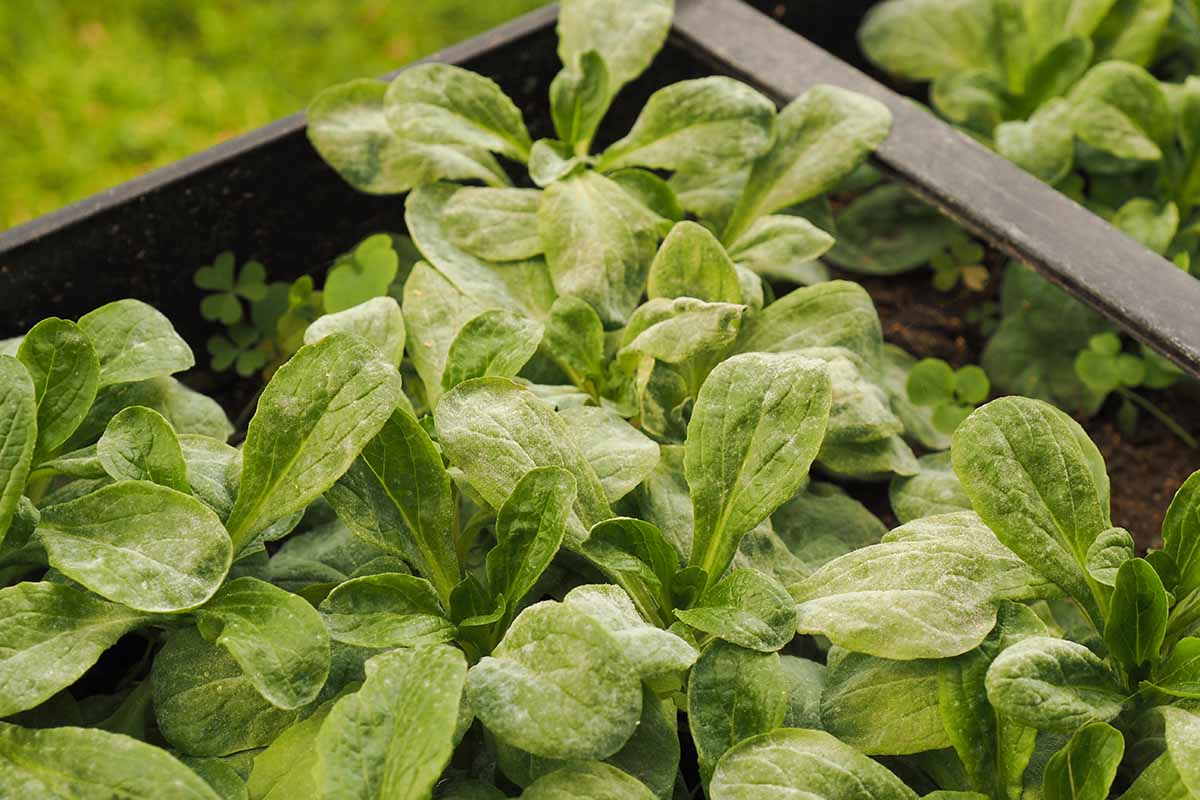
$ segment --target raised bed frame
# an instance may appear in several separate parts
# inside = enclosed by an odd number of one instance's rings
[[[200,318],[190,274],[222,249],[264,257],[273,278],[291,277],[320,268],[371,231],[403,229],[402,204],[396,197],[372,197],[355,192],[321,161],[304,136],[304,115],[299,113],[0,234],[0,337],[18,335],[44,315],[74,317],[103,302],[126,296],[138,296],[166,311],[193,343],[202,340],[206,325]],[[894,132],[876,155],[876,163],[998,248],[1026,262],[1193,375],[1200,377],[1200,283],[1063,195],[937,119],[931,113],[739,0],[677,0],[673,31],[663,52],[645,76],[626,89],[611,115],[623,124],[621,106],[640,108],[640,100],[668,81],[715,72],[740,78],[783,104],[817,83],[834,84],[875,97],[893,110]],[[545,91],[558,66],[552,40],[557,9],[551,5],[426,59],[458,64],[493,76],[527,112],[534,135],[547,134]],[[813,21],[827,35],[846,37],[825,12]],[[843,20],[857,18],[868,4],[857,0],[838,12]]]

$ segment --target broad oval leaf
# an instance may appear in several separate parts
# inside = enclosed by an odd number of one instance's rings
[[[752,569],[740,568],[732,571],[727,576],[705,591],[697,604],[688,609],[675,610],[676,617],[684,623],[705,633],[743,647],[761,652],[774,652],[789,643],[795,635],[796,618],[795,603],[782,585],[767,575]]]
[[[438,450],[421,424],[405,410],[399,408],[390,416],[376,436],[368,442],[352,465],[324,494],[341,520],[361,539],[387,552],[402,556],[432,582],[444,604],[448,601],[450,592],[459,581],[459,566],[452,539],[453,497],[450,479]]]
[[[187,494],[191,492],[187,474],[187,467],[179,441],[173,428],[158,412],[143,406],[132,406],[121,411],[112,418],[96,446],[96,454],[106,473],[115,480],[136,480],[152,482]]]
[[[859,284],[839,280],[794,290],[749,319],[743,325],[737,348],[742,352],[786,352],[815,347],[840,347],[849,350],[864,359],[870,367],[879,364],[882,345],[882,333],[879,317],[872,300]]]
[[[991,402],[972,413],[955,431],[952,454],[955,470],[972,505],[999,540],[1073,596],[1096,622],[1101,618],[1090,585],[1090,578],[1082,573],[1088,549],[1097,536],[1111,527],[1109,512],[1109,484],[1102,456],[1077,422],[1047,403],[1026,398],[1006,397]]]
[[[1115,586],[1118,574],[1122,565],[1135,557],[1136,546],[1131,534],[1123,528],[1110,528],[1099,535],[1089,547],[1085,557],[1085,569],[1096,581],[1106,586]]]
[[[36,706],[57,692],[70,686],[94,664],[103,652],[123,635],[148,621],[148,617],[65,584],[44,582],[24,582],[0,590],[0,716],[7,716]]]
[[[693,668],[688,681],[688,722],[698,757],[702,778],[707,782],[724,754],[740,742],[778,728],[788,711],[789,682],[777,654],[755,652],[717,639],[706,648]]]
[[[734,264],[722,245],[710,231],[697,223],[689,221],[683,221],[675,224],[655,255],[648,274],[647,294],[650,299],[661,298],[692,297],[708,303],[743,303],[742,291]]]
[[[416,116],[422,118],[422,129],[444,142],[494,151],[521,162],[527,161],[532,142],[519,110],[494,81],[464,68],[445,63],[427,63],[412,66],[400,72],[388,87],[383,100],[384,114],[389,124],[403,135],[409,121]]]
[[[398,800],[422,800],[428,798],[454,750],[467,672],[466,661],[461,652],[448,646],[389,651],[366,662],[366,680],[358,691],[337,701],[322,726],[316,740],[317,758],[315,772],[322,797],[331,800],[372,800],[377,797]]]
[[[204,639],[195,628],[185,628],[173,634],[156,655],[151,673],[154,712],[159,730],[167,741],[181,752],[194,756],[221,756],[267,745],[299,718],[302,711],[278,709],[262,696],[227,650]]]
[[[200,634],[229,651],[258,691],[274,705],[282,709],[297,709],[313,701],[325,683],[329,673],[329,635],[320,616],[304,598],[252,577],[241,577],[224,584],[212,599],[196,612]]]
[[[1111,655],[1128,668],[1134,670],[1148,662],[1156,662],[1166,634],[1169,609],[1167,593],[1157,572],[1146,560],[1138,558],[1127,561],[1119,568],[1103,633]]]
[[[570,472],[559,467],[540,467],[527,472],[514,487],[512,493],[497,512],[495,527],[496,544],[486,556],[487,581],[492,594],[503,596],[511,609],[515,609],[553,560],[563,540],[575,495],[575,481]]]
[[[1121,732],[1104,723],[1098,722],[1081,727],[1063,748],[1053,755],[1046,766],[1043,781],[1043,790],[1046,800],[1106,800],[1125,751],[1125,741]]]
[[[567,146],[567,152],[581,151],[586,152],[597,127],[608,108],[612,96],[609,91],[609,76],[607,67],[602,56],[597,51],[588,51],[581,54],[576,64],[567,63],[551,83],[550,90],[551,115],[555,130],[562,144]],[[534,172],[532,165],[534,159],[531,153],[531,177]]]
[[[34,461],[41,461],[66,441],[87,416],[100,385],[100,364],[91,340],[78,326],[68,321],[52,317],[41,321],[26,333],[16,356],[26,367],[33,381],[37,405],[37,423],[38,439]],[[4,527],[0,518],[0,530]]]
[[[738,264],[765,278],[790,281],[804,285],[812,285],[829,280],[828,270],[816,260],[834,245],[834,237],[802,217],[787,215],[769,215],[758,219],[729,246],[729,256]]]
[[[393,367],[379,360],[372,347],[358,337],[338,332],[302,349],[277,371],[261,395],[243,447],[243,467],[237,499],[226,524],[238,552],[261,531],[277,521],[303,509],[347,471],[363,447],[377,434],[398,404],[402,395],[400,377]]]
[[[567,543],[572,547],[581,543],[592,525],[612,516],[602,485],[574,442],[567,424],[551,407],[528,390],[507,379],[483,378],[465,382],[443,396],[437,407],[436,417],[439,440],[450,462],[464,471],[472,487],[493,507],[499,508],[508,497],[517,481],[531,469],[542,466],[557,466],[568,470],[575,479],[577,491],[572,516],[568,523]]]
[[[69,798],[73,800],[107,800],[118,797],[130,800],[219,800],[219,796],[201,777],[164,750],[128,736],[91,728],[65,727],[32,730],[0,722],[0,794],[10,797]]]
[[[378,648],[413,647],[444,643],[453,639],[456,627],[446,617],[436,593],[428,581],[414,576],[396,573],[383,573],[351,579],[334,588],[319,607],[334,640],[359,647]]]
[[[1166,740],[1167,750],[1178,771],[1181,781],[1194,796],[1200,793],[1200,712],[1172,707],[1163,707],[1158,710],[1166,722]]]
[[[589,171],[555,182],[546,188],[538,213],[539,231],[554,288],[559,295],[572,295],[587,301],[596,311],[606,326],[617,327],[625,323],[641,299],[650,265],[654,258],[663,220],[610,179],[598,173]]]
[[[950,452],[927,454],[918,459],[919,472],[911,476],[896,476],[889,486],[889,499],[892,508],[901,524],[925,517],[971,510],[971,503],[954,472]]]
[[[992,0],[890,0],[873,8],[864,21],[857,36],[865,54],[875,63],[889,71],[914,80],[928,81],[950,74],[978,69],[988,71],[1000,69],[991,43],[996,32],[997,8]]]
[[[1152,683],[1158,690],[1174,696],[1200,700],[1200,638],[1188,637],[1180,640],[1172,649],[1170,656],[1155,670]]]
[[[535,780],[520,796],[520,800],[581,800],[585,798],[592,800],[652,800],[657,796],[642,783],[622,770],[602,762],[585,762],[564,767]]]
[[[334,704],[332,700],[323,704],[308,717],[292,725],[284,731],[267,747],[255,755],[246,784],[246,790],[252,800],[291,800],[295,798],[316,796],[319,790],[316,785],[313,766],[315,760],[317,735]]]
[[[37,408],[35,387],[25,366],[15,358],[0,354],[0,451],[5,455],[0,461],[0,543],[8,531],[25,488],[37,442]]]
[[[677,82],[660,89],[650,96],[629,133],[606,149],[596,168],[607,172],[624,167],[639,166],[675,171],[683,166],[703,165],[707,167],[735,160],[749,161],[766,152],[771,147],[774,131],[775,107],[770,100],[744,83],[721,75]]]
[[[858,653],[841,653],[836,660],[832,659],[826,673],[826,686],[820,702],[820,727],[866,755],[905,755],[948,748],[952,745],[942,721],[938,679],[939,662],[931,660],[892,661]]]
[[[430,130],[410,129],[407,136],[399,136],[385,115],[385,97],[389,91],[387,85],[376,80],[360,79],[330,87],[318,95],[308,107],[307,137],[320,155],[354,188],[370,194],[399,194],[420,185],[442,179],[477,179],[493,185],[503,185],[507,181],[500,166],[485,149],[448,142]]]
[[[99,383],[101,387],[167,376],[191,368],[194,364],[194,357],[186,342],[178,335],[168,319],[153,307],[135,299],[124,299],[101,306],[78,319],[78,327],[89,337],[100,365]]]
[[[99,489],[81,498],[42,509],[37,535],[52,566],[99,595],[138,610],[153,612],[174,612],[197,607],[214,595],[230,568],[232,550],[229,537],[216,514],[194,497],[145,481],[122,481]]]
[[[601,624],[571,605],[543,601],[524,610],[514,621],[499,646],[470,670],[466,689],[471,706],[486,728],[504,742],[539,756],[563,759],[603,759],[618,751],[634,732],[641,713],[641,679],[613,636]]]
[[[1090,722],[1106,722],[1119,715],[1127,698],[1104,663],[1084,646],[1064,640],[1045,637],[1033,637],[1017,643],[999,655],[989,668],[986,684],[989,701],[1001,713],[1024,725],[1042,730],[1068,732]]]
[[[543,336],[543,327],[541,323],[502,309],[492,309],[473,317],[460,329],[449,348],[441,381],[443,390],[448,390],[467,380],[491,376],[507,378],[514,378],[536,352]]]
[[[747,740],[731,749],[721,760],[712,778],[709,794],[714,800],[785,800],[798,797],[809,797],[830,800],[853,797],[857,800],[916,800],[917,795],[886,768],[825,732],[782,728]]]
[[[958,655],[979,645],[995,625],[997,604],[1002,600],[1026,600],[1055,595],[1049,583],[998,542],[989,529],[970,511],[917,520],[890,532],[882,543],[856,550],[829,563],[790,590],[797,601],[798,630],[802,633],[820,633],[847,649],[891,659],[943,658]]]
[[[1196,471],[1180,486],[1167,510],[1162,527],[1162,534],[1165,552],[1172,557],[1179,571],[1179,580],[1176,590],[1182,598],[1200,586],[1200,471]]]
[[[445,230],[455,244],[465,251],[481,259],[500,262],[522,260],[541,255],[543,249],[538,229],[537,213],[543,194],[534,189],[479,187],[464,187],[455,193],[442,211]]]
[[[731,561],[741,537],[783,504],[801,486],[819,449],[829,418],[832,390],[828,373],[821,362],[789,354],[748,353],[731,358],[716,366],[701,388],[688,428],[684,470],[691,490],[694,512],[694,541],[690,564],[706,570],[710,585],[718,580]]]
[[[393,297],[376,297],[351,307],[331,314],[325,314],[308,326],[304,333],[304,344],[313,344],[336,332],[354,334],[364,339],[376,348],[385,361],[398,367],[403,357],[406,338],[405,322],[399,305]]]
[[[614,636],[626,658],[644,681],[680,675],[694,663],[699,655],[689,643],[674,633],[647,623],[635,607],[630,596],[620,586],[606,585],[587,585],[574,588],[565,596],[563,602],[583,612],[601,624]]]
[[[891,113],[881,102],[866,96],[828,85],[819,85],[810,89],[779,112],[776,125],[777,137],[771,149],[755,161],[744,191],[721,235],[726,244],[734,242],[759,218],[825,193],[861,164],[887,137],[891,129]]]
[[[630,424],[618,414],[610,409],[591,406],[581,406],[562,410],[558,414],[565,420],[574,440],[600,482],[609,503],[616,503],[644,481],[658,464],[660,453],[659,445]]]
[[[564,65],[575,70],[587,51],[595,51],[602,57],[609,73],[608,90],[610,98],[625,84],[644,71],[662,46],[670,27],[674,0],[567,0],[561,4],[558,20],[558,53]]]

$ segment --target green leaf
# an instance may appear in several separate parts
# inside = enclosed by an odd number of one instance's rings
[[[447,618],[437,595],[430,583],[422,578],[396,573],[381,573],[348,580],[334,588],[319,606],[333,640],[358,647],[375,648],[419,647],[443,643],[454,639],[455,627]]]
[[[948,401],[953,397],[955,385],[955,373],[948,363],[940,359],[927,358],[915,363],[909,374],[907,387],[908,397],[911,402],[923,406],[934,406]]]
[[[761,652],[775,652],[790,642],[795,634],[796,621],[795,604],[782,585],[768,576],[752,569],[736,569],[704,592],[698,603],[689,609],[676,610],[675,616],[687,625],[715,637],[749,649]]]
[[[21,498],[30,472],[38,435],[36,390],[29,373],[21,362],[10,356],[0,356],[0,452],[3,456],[0,460],[0,543],[8,531]]]
[[[791,497],[802,483],[819,448],[829,417],[832,391],[828,374],[822,363],[791,354],[748,353],[725,360],[714,369],[701,388],[688,429],[684,469],[692,495],[695,523],[694,545],[690,563],[707,571],[710,585],[716,582],[732,559],[741,537]]]
[[[794,290],[744,322],[738,348],[742,352],[787,352],[813,347],[843,347],[863,358],[871,367],[879,363],[882,344],[882,333],[878,314],[870,297],[859,284],[839,280]]]
[[[538,229],[537,213],[543,193],[532,189],[464,187],[454,194],[443,210],[443,220],[446,231],[455,245],[478,258],[501,262],[527,259],[540,255],[543,249]]]
[[[254,756],[253,765],[245,785],[251,800],[288,800],[292,798],[315,796],[318,792],[312,765],[315,760],[316,740],[320,728],[333,706],[333,701],[328,701],[321,706],[308,717],[285,730],[266,748]]]
[[[901,524],[925,517],[971,510],[971,503],[953,470],[950,452],[928,454],[918,459],[919,472],[911,476],[897,476],[892,480],[889,490],[889,499],[894,512]]]
[[[724,754],[740,742],[781,726],[788,709],[789,682],[776,653],[757,653],[717,639],[706,648],[693,668],[688,683],[688,723],[699,760],[701,777],[707,782]]]
[[[71,727],[32,730],[0,722],[0,793],[12,797],[71,798],[75,800],[105,800],[118,797],[130,800],[218,800],[218,795],[197,775],[165,751],[127,736],[94,729]]]
[[[317,735],[316,783],[321,789],[321,796],[330,800],[366,800],[385,797],[397,800],[418,800],[428,797],[453,753],[467,671],[466,660],[458,649],[444,646],[395,650],[372,658],[366,665],[366,680],[358,691],[337,701]]]
[[[710,783],[710,796],[715,800],[784,800],[797,797],[832,798],[852,797],[863,800],[916,800],[917,795],[887,769],[826,733],[814,730],[779,729],[747,740],[732,748],[720,761]]]
[[[303,598],[252,577],[241,577],[225,583],[211,600],[196,612],[199,630],[203,637],[227,649],[258,691],[274,705],[282,709],[296,709],[313,702],[329,674],[329,635],[320,616]]]
[[[192,352],[185,342],[175,331],[168,319],[152,307],[138,300],[124,299],[101,306],[78,319],[78,327],[89,337],[100,365],[99,387],[165,376],[191,368],[195,364]]]
[[[771,150],[755,161],[746,188],[722,234],[723,242],[734,242],[759,218],[825,193],[856,168],[889,135],[892,115],[880,101],[832,86],[817,85],[782,110],[777,117],[777,138]]]
[[[661,245],[650,267],[647,285],[647,294],[650,299],[661,298],[691,297],[710,303],[742,303],[741,289],[733,262],[720,243],[709,230],[694,222],[684,221],[676,223]]]
[[[238,496],[226,525],[238,552],[260,531],[274,522],[304,508],[347,471],[363,447],[378,433],[402,397],[401,381],[395,369],[379,360],[373,348],[350,334],[334,334],[313,345],[306,345],[277,371],[261,395],[243,447],[244,463]]]
[[[123,409],[112,418],[96,446],[96,454],[106,473],[115,480],[134,480],[149,481],[188,494],[190,490],[187,475],[187,468],[179,441],[172,427],[159,413],[143,406],[134,406]]]
[[[605,334],[602,322],[594,309],[586,301],[568,295],[557,298],[552,307],[545,328],[542,349],[566,375],[573,384],[593,395],[598,394],[606,379]]]
[[[180,761],[206,782],[208,787],[224,800],[249,800],[249,796],[243,776],[244,768],[237,769],[222,759],[212,758],[199,759],[185,756]]]
[[[520,795],[521,800],[581,800],[585,798],[592,800],[653,800],[656,796],[642,783],[622,770],[603,762],[584,762],[563,767],[536,780]]]
[[[1173,696],[1200,700],[1200,637],[1187,637],[1176,643],[1169,656],[1155,670],[1151,683],[1159,690]]]
[[[528,471],[515,485],[511,494],[498,509],[495,526],[496,545],[486,556],[486,570],[489,587],[493,596],[502,596],[507,601],[509,609],[515,609],[534,586],[556,555],[566,533],[567,522],[575,497],[575,481],[570,472],[560,467],[541,467]]]
[[[608,89],[609,97],[614,96],[621,87],[644,71],[662,46],[670,27],[674,0],[567,0],[561,4],[557,26],[559,56],[566,67],[577,70],[585,54],[593,50],[602,57],[609,74]]]
[[[869,275],[891,275],[903,273],[929,263],[961,234],[960,227],[900,184],[886,183],[868,190],[849,202],[836,216],[837,242],[827,256],[829,261],[854,273]]]
[[[1162,536],[1164,543],[1164,551],[1171,557],[1178,568],[1180,577],[1175,591],[1182,598],[1200,587],[1200,471],[1189,476],[1179,488],[1168,507],[1162,526]]]
[[[640,484],[653,470],[659,460],[659,446],[613,411],[606,408],[582,406],[564,409],[557,414],[564,420],[582,454],[598,477],[608,503],[616,503]]]
[[[996,605],[1003,599],[1026,600],[1054,594],[1047,582],[999,542],[974,513],[963,512],[916,520],[890,532],[882,543],[856,550],[829,563],[790,590],[797,603],[798,630],[802,633],[819,633],[850,650],[893,659],[942,658],[958,655],[980,645],[996,622]]]
[[[1052,756],[1045,769],[1043,781],[1043,790],[1046,800],[1106,800],[1125,751],[1124,737],[1118,730],[1104,723],[1093,723],[1078,729],[1065,747]]]
[[[1166,739],[1167,751],[1180,776],[1181,781],[1194,796],[1200,793],[1200,714],[1180,708],[1165,707],[1158,709],[1166,724]]]
[[[1135,670],[1147,662],[1157,662],[1166,631],[1169,603],[1166,591],[1156,571],[1146,560],[1138,558],[1128,560],[1119,568],[1103,633],[1111,655],[1131,670]]]
[[[867,755],[904,755],[947,748],[952,744],[944,727],[940,710],[938,675],[939,662],[927,660],[891,661],[863,654],[839,652],[836,659],[831,658],[820,706],[821,728]]]
[[[574,147],[578,151],[586,152],[598,126],[608,108],[612,94],[609,90],[609,73],[603,58],[597,51],[588,51],[581,54],[576,64],[568,63],[551,82],[550,91],[551,115],[556,132],[563,144]]]
[[[1178,207],[1170,202],[1163,204],[1147,198],[1133,198],[1118,209],[1111,221],[1114,226],[1159,255],[1166,255],[1179,229],[1180,215]]]
[[[736,340],[746,306],[729,303],[706,303],[687,296],[670,299],[664,297],[647,301],[636,310],[622,334],[622,346],[618,354],[619,363],[634,370],[641,357],[648,356],[667,364],[683,364],[693,359],[718,356],[728,349]]]
[[[221,756],[267,745],[299,718],[302,711],[278,709],[262,696],[227,650],[204,640],[195,628],[182,629],[171,635],[155,657],[151,675],[154,699],[153,705],[158,728],[165,740],[184,754],[196,756]]]
[[[781,726],[787,728],[798,728],[821,729],[821,698],[825,688],[827,669],[825,665],[810,660],[789,655],[782,655],[781,664],[789,682],[789,694],[788,709]]]
[[[443,390],[448,390],[465,381],[474,378],[492,376],[507,378],[515,377],[537,351],[544,329],[542,324],[505,310],[493,309],[482,313],[468,321],[460,330],[450,346],[441,380]]]
[[[406,336],[405,323],[399,305],[393,297],[375,297],[359,304],[331,314],[325,314],[308,326],[304,333],[303,344],[313,344],[337,332],[354,334],[364,339],[376,348],[383,360],[398,368],[403,356]]]
[[[470,669],[467,685],[469,704],[486,728],[502,741],[539,756],[564,759],[603,759],[618,751],[634,732],[641,714],[641,685],[639,676],[623,653],[616,639],[601,624],[571,605],[543,601],[524,610],[514,621],[498,648]]]
[[[504,185],[507,181],[502,169],[492,156],[482,147],[461,145],[440,136],[440,130],[410,126],[402,136],[390,125],[385,113],[386,85],[376,80],[360,79],[330,87],[319,94],[309,106],[307,135],[314,148],[352,187],[370,194],[399,194],[420,185],[443,179],[458,180],[478,179],[490,185]]]
[[[52,317],[41,321],[25,335],[16,356],[25,366],[33,382],[37,406],[37,444],[33,460],[41,462],[65,442],[86,417],[99,387],[100,366],[95,349],[87,335],[72,322]],[[11,380],[5,375],[0,381],[7,383]],[[0,531],[5,527],[0,516]]]
[[[24,582],[0,590],[0,716],[7,716],[36,706],[74,683],[119,638],[147,621],[147,617],[64,584]]]
[[[596,523],[612,516],[600,481],[574,442],[566,422],[548,405],[526,389],[506,379],[482,378],[460,384],[441,399],[435,414],[440,444],[451,463],[464,471],[471,486],[493,507],[499,508],[508,497],[517,481],[531,469],[542,466],[556,466],[566,468],[575,479],[577,492],[566,538],[569,547],[585,540],[587,530]]]
[[[1082,571],[1088,549],[1097,536],[1112,526],[1109,517],[1109,483],[1102,456],[1080,426],[1063,412],[1035,399],[1007,397],[992,402],[975,411],[955,432],[952,453],[955,470],[972,505],[1001,542],[1073,596],[1095,622],[1101,618],[1090,587],[1092,579]]]
[[[43,508],[37,534],[51,564],[66,576],[106,598],[138,610],[153,612],[174,612],[197,607],[212,597],[226,576],[232,557],[230,540],[217,515],[198,500],[171,489],[144,481],[124,481],[106,486],[76,500]]]
[[[1168,0],[1121,0],[1099,26],[1094,35],[1097,46],[1096,60],[1113,59],[1147,65],[1154,59],[1159,48],[1160,37],[1168,27],[1172,14],[1173,4]]]
[[[889,395],[893,412],[905,424],[905,437],[930,450],[944,450],[950,447],[951,437],[937,429],[932,423],[932,409],[928,407],[918,407],[907,398],[907,381],[909,372],[917,360],[899,347],[885,343],[882,352],[882,373],[877,380]]]
[[[519,110],[494,81],[464,68],[444,63],[427,63],[413,66],[401,71],[389,86],[383,99],[383,112],[388,123],[403,137],[416,117],[421,121],[420,129],[447,143],[490,150],[522,162],[527,160],[532,142]]]
[[[609,173],[608,177],[645,206],[666,220],[677,222],[683,220],[686,214],[669,183],[650,170],[639,168],[625,168]]]
[[[1034,636],[1007,649],[996,658],[988,672],[986,683],[988,698],[997,711],[1022,724],[1042,730],[1068,732],[1088,723],[1110,721],[1119,714],[1127,698],[1104,663],[1084,646],[1065,640]]]
[[[1027,121],[1017,120],[1001,123],[995,130],[995,142],[997,151],[1013,163],[1051,185],[1057,184],[1069,175],[1075,160],[1074,133],[1071,124],[1072,106],[1063,98],[1055,98],[1039,107]]]
[[[688,642],[673,632],[664,630],[646,622],[636,609],[629,595],[621,587],[610,585],[587,585],[574,588],[564,597],[564,603],[583,612],[605,627],[616,640],[626,658],[640,677],[647,681],[681,675],[697,660],[698,653]]]
[[[615,517],[598,524],[592,528],[582,551],[605,575],[630,596],[646,617],[665,623],[666,619],[659,616],[672,608],[670,592],[672,582],[680,567],[679,553],[653,524],[643,520],[624,517]]]
[[[986,400],[990,390],[990,382],[984,370],[975,365],[967,365],[955,370],[954,393],[959,402],[973,406]]]
[[[1106,61],[1092,68],[1073,88],[1068,98],[1072,105],[1072,126],[1075,134],[1082,142],[1100,152],[1119,159],[1140,162],[1153,162],[1162,158],[1162,148],[1170,141],[1171,117],[1165,96],[1156,79],[1143,69],[1132,64],[1116,61]]]
[[[992,0],[896,0],[874,7],[864,21],[858,33],[859,41],[867,58],[888,71],[913,80],[928,81],[952,74],[973,70],[997,71],[1001,69],[995,47],[997,7]]]
[[[395,410],[376,436],[369,441],[351,466],[324,495],[344,523],[360,538],[386,552],[403,557],[433,584],[444,605],[460,577],[459,565],[453,541],[453,495],[450,479],[438,450],[421,424],[405,410]]]
[[[918,471],[917,460],[911,449],[898,434],[872,440],[829,442],[823,445],[818,457],[818,461],[823,471],[831,477],[848,481],[888,481],[895,475],[913,475]]]
[[[341,256],[330,269],[321,296],[326,313],[335,313],[347,310],[373,299],[385,296],[399,269],[399,257],[393,248],[391,237],[386,234],[376,234],[364,240],[351,252]]]
[[[714,76],[671,83],[650,96],[629,133],[613,144],[601,155],[597,168],[605,172],[629,166],[640,166],[674,171],[686,165],[716,165],[732,160],[750,160],[764,154],[773,143],[775,107],[769,99],[745,84],[727,77]]]
[[[590,303],[606,325],[614,327],[624,324],[640,300],[660,233],[661,219],[608,178],[592,171],[555,182],[547,187],[538,213],[539,231],[555,290],[561,295],[574,295]]]
[[[771,515],[771,520],[775,531],[793,555],[799,559],[810,572],[838,557],[863,547],[879,543],[888,530],[883,523],[861,503],[846,494],[844,490],[832,484],[811,481],[805,488]]]
[[[787,215],[769,215],[756,220],[729,248],[729,255],[735,263],[769,279],[790,281],[804,285],[811,285],[829,280],[828,271],[817,260],[834,245],[834,238],[804,218]]]
[[[572,147],[560,141],[548,139],[540,139],[533,143],[528,164],[530,178],[536,186],[544,188],[555,182],[578,173],[591,163],[591,159],[585,156],[573,155]]]

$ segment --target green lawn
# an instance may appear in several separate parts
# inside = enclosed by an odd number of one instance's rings
[[[324,86],[349,78],[379,74],[541,5],[544,0],[102,0],[0,0],[0,186],[0,231],[301,108]]]

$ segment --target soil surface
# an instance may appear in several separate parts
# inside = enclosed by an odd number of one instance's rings
[[[1200,451],[1190,447],[1148,414],[1141,414],[1136,430],[1131,437],[1120,430],[1115,419],[1119,401],[1112,398],[1092,419],[1078,419],[1104,455],[1111,481],[1113,525],[1128,529],[1141,548],[1159,546],[1162,519],[1179,485],[1200,466]],[[920,357],[940,357],[955,365],[978,363],[985,340],[977,326],[964,321],[969,311],[978,312],[988,301],[995,302],[1003,262],[997,258],[991,267],[992,278],[986,291],[976,292],[960,288],[945,294],[933,288],[930,271],[922,269],[899,276],[872,278],[847,274],[840,276],[861,283],[873,297],[880,314],[885,339]],[[1147,397],[1194,435],[1200,431],[1200,406],[1195,385],[1181,384],[1167,391],[1145,393]]]

